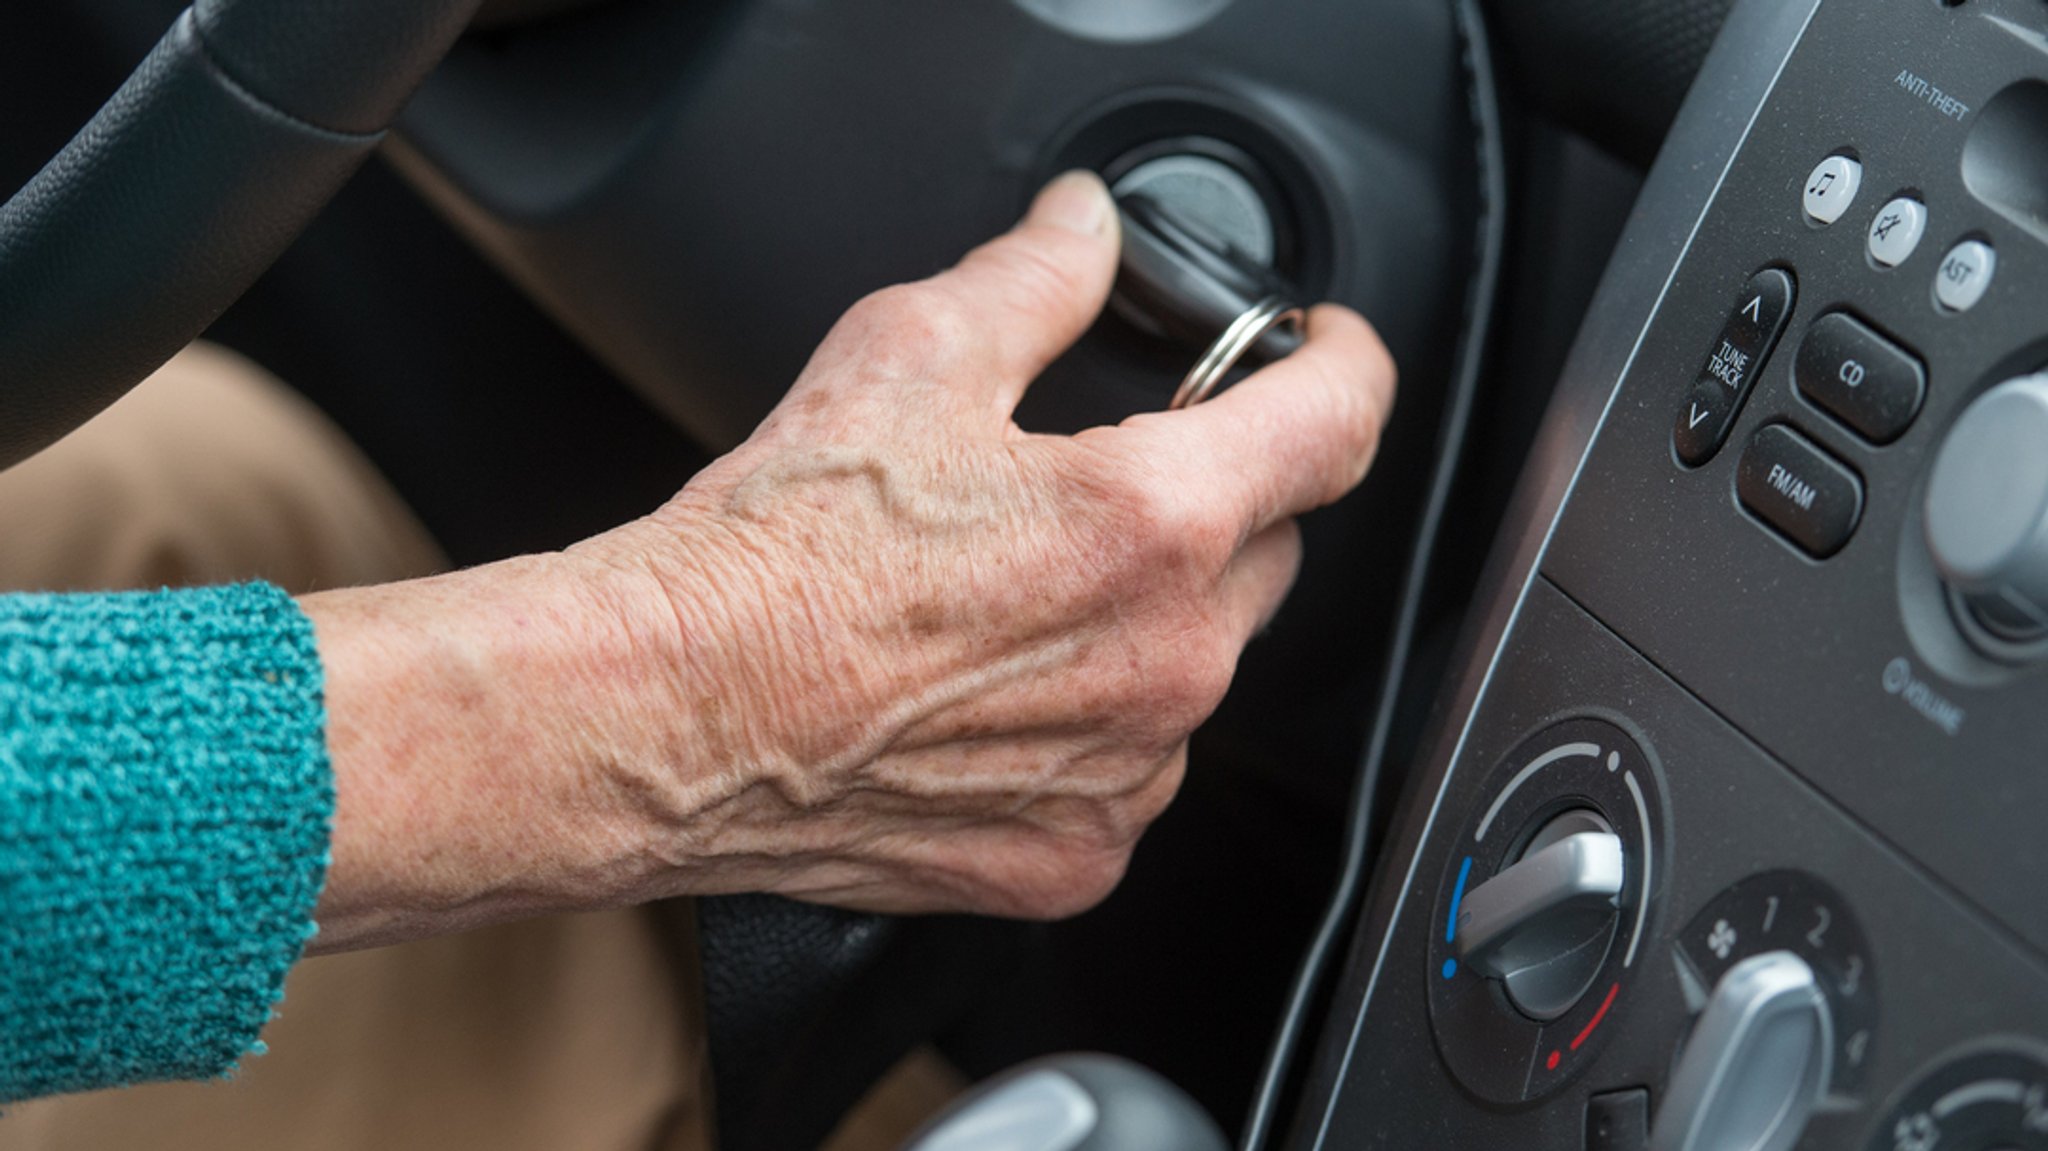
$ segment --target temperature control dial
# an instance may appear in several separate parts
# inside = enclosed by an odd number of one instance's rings
[[[1643,940],[1657,878],[1661,804],[1653,772],[1641,747],[1616,725],[1595,719],[1572,719],[1528,739],[1497,766],[1479,793],[1446,862],[1430,940],[1427,980],[1432,1024],[1446,1064],[1466,1087],[1491,1102],[1514,1103],[1543,1098],[1568,1082],[1604,1042],[1616,1013],[1626,1011],[1627,983],[1646,958]]]
[[[2048,1151],[2048,1068],[2041,1049],[2033,1043],[2008,1042],[1985,1045],[1953,1055],[1915,1083],[1879,1121],[1867,1145],[1869,1151]]]
[[[1582,998],[1596,976],[1617,928],[1619,898],[1626,878],[1621,841],[1601,815],[1581,808],[1553,817],[1521,852],[1518,860],[1470,892],[1461,904],[1453,937],[1460,959],[1470,968],[1502,982],[1507,999],[1527,1017],[1548,1021],[1565,1013]]]

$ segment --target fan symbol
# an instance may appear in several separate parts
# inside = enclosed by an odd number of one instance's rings
[[[1718,959],[1726,960],[1735,947],[1738,938],[1735,930],[1727,920],[1721,919],[1716,922],[1706,943]]]

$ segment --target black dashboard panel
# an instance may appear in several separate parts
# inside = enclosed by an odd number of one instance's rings
[[[1846,809],[2040,947],[2048,948],[2048,898],[2027,877],[2048,874],[2048,789],[2045,667],[2007,669],[1937,639],[1947,608],[1917,565],[1925,553],[1918,513],[1932,456],[1963,407],[1986,388],[2048,359],[2048,249],[1965,190],[1959,160],[1974,120],[1947,111],[1902,77],[1932,77],[1939,91],[1975,111],[2016,78],[2048,73],[2048,45],[2036,46],[1995,21],[2003,10],[2048,29],[2040,4],[1947,8],[1908,2],[1824,5],[1737,161],[1671,289],[1559,525],[1543,569],[1587,608]],[[1766,363],[1724,449],[1696,470],[1675,464],[1670,448],[1675,412],[1745,277],[1767,263],[1791,269],[1800,289],[1783,345]],[[1861,479],[1866,507],[1846,545],[1823,562],[1782,541],[1733,496],[1743,446],[1766,425],[1785,424]],[[1875,442],[1794,385],[1798,349],[1848,315],[1929,365],[1924,407],[1892,442]],[[1997,251],[1995,277],[1981,301],[1960,315],[1938,307],[1932,295],[1945,252],[1973,238]],[[1861,158],[1861,190],[1840,221],[1823,227],[1807,219],[1800,200],[1812,168],[1841,148]],[[1925,203],[1924,237],[1901,265],[1884,269],[1867,255],[1867,226],[1897,194]],[[1877,358],[1859,351],[1828,377]],[[1931,695],[1902,689],[1923,682]]]
[[[413,100],[391,151],[401,170],[495,261],[632,384],[705,443],[723,450],[747,436],[836,317],[867,291],[933,273],[1013,221],[1043,181],[1073,166],[1114,173],[1137,154],[1196,138],[1245,154],[1274,195],[1273,215],[1301,240],[1293,278],[1303,298],[1340,300],[1372,316],[1412,381],[1441,377],[1464,294],[1473,209],[1468,97],[1450,6],[1433,0],[1387,0],[1369,5],[1293,0],[1257,5],[1072,6],[1025,3],[757,3],[618,0],[533,26],[488,33],[460,44]],[[1182,349],[1161,362],[1150,347],[1107,324],[1036,386],[1021,418],[1036,430],[1069,430],[1164,405],[1187,362]]]
[[[1529,1102],[1484,1103],[1439,1046],[1462,1040],[1432,1020],[1431,988],[1446,981],[1432,945],[1441,938],[1440,895],[1455,881],[1454,828],[1467,812],[1483,811],[1495,793],[1485,771],[1454,779],[1439,810],[1441,832],[1424,848],[1402,901],[1400,927],[1382,954],[1370,947],[1358,956],[1374,988],[1364,1013],[1337,1017],[1317,1080],[1341,1086],[1302,1113],[1291,1146],[1343,1148],[1580,1148],[1590,1098],[1645,1086],[1655,1108],[1692,1009],[1681,968],[1706,978],[1716,923],[1734,933],[1724,963],[1786,940],[1818,955],[1838,991],[1836,1018],[1856,1020],[1838,1036],[1845,1066],[1802,1147],[1893,1149],[1864,1141],[1896,1091],[1941,1052],[2041,1030],[2048,1021],[2048,984],[2040,956],[1988,921],[1958,906],[1946,886],[1866,829],[1635,651],[1545,579],[1533,586],[1460,759],[1482,769],[1508,760],[1518,744],[1564,720],[1594,717],[1623,727],[1649,755],[1655,786],[1667,801],[1644,945],[1617,978],[1600,986],[1572,1027],[1459,1055],[1529,1085]],[[1733,888],[1782,879],[1788,872],[1826,895],[1784,892],[1776,905]],[[1697,926],[1698,913],[1717,903],[1736,912]],[[1603,1004],[1607,1011],[1576,1051],[1571,1044]],[[1868,944],[1837,951],[1840,937],[1854,931]],[[1854,970],[1854,995],[1838,995]]]
[[[1497,554],[1469,650],[1380,872],[1287,1146],[1642,1151],[2002,1151],[2048,1147],[2048,835],[2048,669],[2034,649],[1985,641],[1985,615],[1943,585],[1923,521],[1929,473],[1951,427],[1989,389],[2048,362],[2048,255],[2038,226],[2048,119],[2033,112],[2048,66],[2048,10],[2034,0],[1745,0],[1736,10],[1660,157],[1572,358]],[[1969,461],[1995,479],[2004,460]]]

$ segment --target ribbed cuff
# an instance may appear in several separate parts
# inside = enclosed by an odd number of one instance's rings
[[[149,593],[0,596],[0,1102],[151,1080],[220,1076],[251,1050],[313,928],[311,913],[325,876],[334,793],[323,735],[322,675],[310,622],[286,594],[267,584]]]

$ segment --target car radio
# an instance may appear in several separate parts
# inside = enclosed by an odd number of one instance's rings
[[[1385,856],[1285,1147],[1621,1151],[2012,1151],[2048,1149],[2048,424],[2048,190],[2048,9],[2036,0],[1744,0],[1734,11],[1651,175],[1578,341],[1477,605],[1469,650]]]

